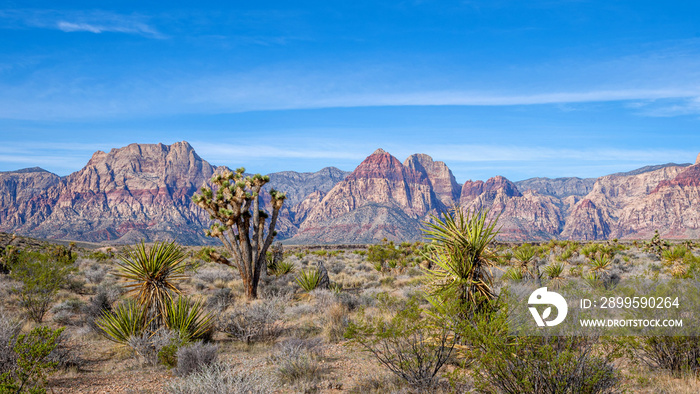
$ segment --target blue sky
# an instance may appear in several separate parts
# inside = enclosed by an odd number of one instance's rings
[[[595,177],[651,164],[693,162],[700,149],[700,3],[688,1],[487,1],[338,1],[196,2],[196,7],[160,2],[0,2],[0,171],[39,166],[64,176],[83,167],[93,152],[138,143],[189,141],[203,158],[216,165],[240,166],[261,173],[285,170],[312,171],[331,165],[350,171],[375,149],[381,147],[403,160],[412,153],[426,153],[447,163],[460,182],[500,175],[516,180],[537,176]]]

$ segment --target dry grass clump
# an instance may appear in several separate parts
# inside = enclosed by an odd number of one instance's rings
[[[300,381],[313,382],[320,380],[325,371],[319,361],[323,355],[323,348],[320,340],[316,339],[304,339],[290,338],[276,346],[274,353],[270,357],[270,361],[275,367],[275,373],[280,380],[287,383],[296,383]]]
[[[203,267],[198,269],[194,276],[194,278],[201,281],[206,283],[213,284],[217,281],[225,283],[230,281],[234,279],[234,274],[232,269],[218,265],[207,265]]]
[[[199,371],[217,362],[218,354],[218,347],[214,344],[206,344],[200,341],[179,348],[176,354],[177,361],[177,365],[175,369],[175,374],[181,377],[186,376]]]
[[[168,393],[177,394],[228,394],[232,393],[263,394],[273,393],[277,388],[275,380],[264,374],[256,368],[248,365],[231,366],[221,363],[214,363],[203,368],[199,371],[193,373],[183,378],[177,378],[172,380],[168,383],[166,388]]]
[[[274,300],[260,300],[232,312],[222,317],[217,324],[217,330],[225,333],[234,339],[248,344],[273,340],[281,335],[283,331],[283,327],[281,318],[284,311],[284,307],[281,303]]]

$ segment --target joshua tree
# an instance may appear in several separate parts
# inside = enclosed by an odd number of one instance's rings
[[[269,182],[269,177],[258,175],[243,177],[244,168],[240,168],[233,172],[228,171],[212,177],[211,182],[217,188],[201,187],[202,195],[196,194],[192,197],[193,202],[208,212],[213,220],[217,221],[204,233],[208,236],[219,238],[233,257],[233,262],[217,253],[213,252],[209,254],[213,261],[237,268],[243,281],[248,300],[257,298],[257,289],[261,272],[267,269],[266,253],[276,234],[274,230],[279,212],[286,197],[285,194],[272,189],[270,191],[272,214],[267,231],[265,231],[265,222],[269,215],[260,208],[260,194],[263,186]]]

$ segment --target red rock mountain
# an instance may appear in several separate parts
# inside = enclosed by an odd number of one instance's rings
[[[11,229],[16,232],[42,238],[64,238],[95,242],[106,241],[136,242],[140,240],[178,239],[186,243],[201,243],[205,239],[198,228],[206,224],[206,216],[190,204],[190,197],[213,173],[215,168],[199,157],[188,143],[180,142],[169,146],[161,144],[153,145],[132,144],[120,149],[113,149],[108,153],[97,151],[83,169],[55,182],[49,187],[42,211],[48,213],[39,215],[24,211],[25,223]],[[7,224],[3,220],[2,229]]]
[[[331,242],[342,237],[343,242],[369,242],[386,237],[396,240],[413,239],[420,234],[419,226],[420,220],[426,219],[429,213],[444,208],[434,192],[429,178],[425,173],[404,165],[394,157],[380,148],[368,157],[351,173],[342,181],[335,185],[308,213],[293,241],[298,242]]]
[[[355,243],[376,242],[384,238],[395,240],[421,240],[421,222],[456,203],[469,210],[488,209],[492,218],[499,217],[500,239],[513,240],[648,238],[658,229],[664,238],[700,238],[700,154],[695,165],[666,164],[592,179],[566,178],[535,178],[515,183],[501,176],[482,181],[468,181],[460,186],[446,165],[423,154],[410,155],[403,163],[380,148],[349,173],[330,167],[314,173],[283,172],[271,174],[270,186],[286,192],[288,197],[278,222],[279,237],[293,243]],[[18,233],[35,237],[130,243],[142,240],[175,239],[188,245],[216,241],[203,237],[202,229],[208,226],[208,217],[190,203],[190,196],[219,169],[199,157],[187,142],[171,144],[135,144],[106,152],[96,152],[84,168],[66,177],[60,177],[38,168],[0,173],[0,231]]]

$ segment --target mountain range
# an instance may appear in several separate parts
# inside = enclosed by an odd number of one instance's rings
[[[648,166],[634,171],[595,178],[535,178],[513,182],[501,176],[459,184],[446,164],[422,153],[411,155],[403,162],[379,148],[349,173],[330,166],[314,173],[282,172],[270,174],[269,186],[285,192],[288,196],[278,221],[278,239],[297,244],[372,243],[385,238],[398,241],[420,240],[422,222],[457,204],[468,210],[488,209],[490,218],[498,218],[501,229],[499,240],[540,241],[552,239],[598,240],[611,238],[646,239],[658,230],[664,238],[698,238],[700,234],[700,154],[694,164],[669,164]],[[133,144],[106,152],[96,151],[83,169],[62,178],[38,167],[0,173],[0,230],[38,238],[67,239],[94,242],[125,243],[171,239],[187,244],[218,243],[205,237],[202,230],[209,226],[209,216],[190,202],[190,197],[216,173],[229,168],[211,165],[200,157],[185,141],[172,144]]]

